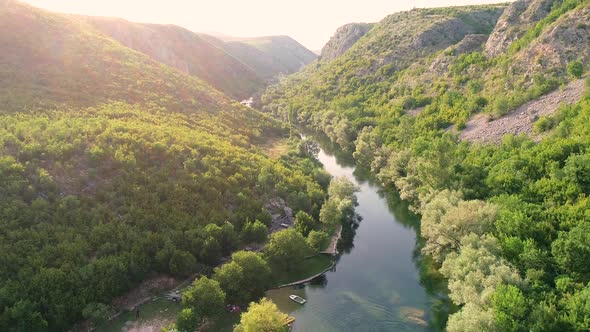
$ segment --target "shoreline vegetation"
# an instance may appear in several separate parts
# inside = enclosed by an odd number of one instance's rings
[[[259,299],[264,291],[310,281],[333,269],[335,265],[335,252],[330,247],[336,245],[340,239],[344,224],[353,224],[345,221],[355,217],[354,208],[356,201],[354,194],[357,189],[345,178],[333,178],[327,186],[327,197],[316,218],[300,210],[296,215],[294,223],[288,228],[270,233],[268,241],[264,235],[256,237],[260,243],[252,242],[245,242],[241,246],[242,251],[233,252],[232,258],[227,257],[210,273],[196,275],[184,281],[185,287],[176,287],[177,293],[183,294],[181,303],[177,303],[165,298],[166,293],[151,297],[140,308],[142,313],[139,321],[132,320],[134,311],[120,311],[119,316],[99,326],[98,331],[118,328],[129,328],[150,323],[161,326],[164,322],[169,330],[173,330],[177,324],[184,324],[181,317],[189,311],[195,327],[200,326],[206,331],[231,328],[226,322],[238,323],[239,313],[220,310],[207,316],[196,313],[196,307],[187,305],[185,299],[188,293],[205,278],[209,277],[220,284],[219,291],[227,298],[222,302],[240,306],[242,312],[248,307],[247,303],[253,299]],[[266,149],[273,150],[276,144],[281,146],[282,156],[286,158],[306,158],[317,164],[317,155],[319,148],[314,140],[307,139],[278,139],[275,144],[268,145]],[[242,294],[241,288],[259,287],[255,293]],[[240,260],[251,262],[240,266]],[[250,271],[245,271],[253,265],[258,266]],[[169,317],[178,314],[176,321]],[[275,247],[280,248],[273,254]],[[245,248],[256,251],[244,251]],[[187,285],[189,279],[195,279]]]
[[[460,132],[471,118],[479,114],[500,117],[530,100],[536,100],[566,83],[586,77],[590,62],[587,50],[588,33],[589,1],[576,0],[548,2],[518,0],[497,11],[486,34],[495,37],[460,52],[456,42],[411,58],[411,63],[404,64],[408,54],[398,58],[390,50],[397,45],[414,45],[408,29],[415,28],[425,32],[443,33],[429,15],[436,12],[441,19],[470,24],[469,16],[489,13],[485,7],[459,7],[448,9],[417,9],[392,15],[377,24],[349,50],[335,60],[311,66],[269,88],[261,98],[260,107],[268,113],[294,124],[324,133],[336,144],[353,155],[354,162],[371,172],[385,188],[394,188],[420,217],[419,234],[425,241],[421,251],[446,279],[450,298],[458,311],[449,313],[447,331],[589,331],[590,271],[585,263],[590,257],[587,241],[590,222],[587,212],[589,204],[588,164],[590,156],[590,134],[585,126],[590,114],[590,79],[586,79],[586,92],[571,105],[562,105],[551,116],[529,119],[541,139],[523,135],[504,135],[498,144],[473,144],[459,139]],[[529,8],[536,8],[538,16],[522,23],[520,14]],[[494,46],[495,39],[504,34],[511,37]],[[486,52],[490,47],[498,51],[498,56]],[[424,106],[419,113],[411,111]],[[551,57],[544,50],[552,50]],[[452,124],[456,130],[447,130]]]

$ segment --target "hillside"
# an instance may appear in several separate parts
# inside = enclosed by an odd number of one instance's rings
[[[262,109],[279,118],[326,134],[332,141],[351,153],[359,165],[372,172],[387,189],[396,189],[421,217],[420,234],[424,241],[420,248],[433,276],[446,278],[450,299],[458,308],[449,317],[446,328],[449,332],[480,331],[589,331],[590,278],[588,236],[590,229],[588,167],[590,159],[590,134],[587,123],[590,112],[590,80],[586,77],[590,66],[590,2],[586,0],[519,0],[505,5],[423,9],[393,14],[380,22],[333,61],[316,63],[270,87],[261,98]]]
[[[330,61],[342,55],[351,47],[373,27],[373,24],[367,23],[350,23],[339,28],[324,47],[322,48],[320,57],[321,61]]]
[[[223,48],[210,41],[211,37],[198,34],[177,26],[150,24],[134,23],[121,19],[94,17],[83,17],[82,19],[88,22],[98,30],[130,48],[150,56],[157,61],[168,65],[190,75],[201,79],[230,97],[239,100],[245,99],[257,92],[266,85],[262,77],[250,67],[226,52]]]
[[[201,80],[161,63],[110,38],[80,18],[43,11],[13,0],[0,0],[0,197],[0,331],[66,331],[79,320],[104,318],[112,315],[111,300],[150,277],[163,274],[181,279],[197,273],[207,273],[240,245],[246,221],[258,220],[269,226],[272,216],[263,208],[269,200],[283,199],[294,212],[306,211],[317,218],[326,190],[317,183],[319,165],[297,154],[270,160],[257,145],[286,136],[286,130],[274,120],[254,110],[240,106]]]
[[[125,47],[94,29],[89,25],[64,15],[55,14],[29,7],[16,1],[3,0],[0,9],[0,27],[4,33],[0,34],[0,43],[4,46],[0,58],[2,75],[0,98],[5,109],[19,109],[43,104],[47,106],[66,103],[78,106],[89,106],[101,102],[124,99],[131,102],[152,103],[161,106],[179,109],[185,107],[195,109],[218,110],[231,105],[229,99],[200,80],[189,77],[140,53]]]
[[[262,77],[268,80],[272,80],[280,74],[286,75],[296,72],[316,59],[318,56],[293,39],[287,36],[267,36],[269,37],[239,38],[226,37],[224,49],[238,59],[252,68]]]
[[[177,26],[140,23],[134,23],[122,19],[98,17],[80,17],[83,21],[87,22],[99,31],[128,47],[149,56],[159,62],[166,64],[192,76],[199,78],[230,97],[239,100],[245,99],[261,91],[280,74],[292,74],[315,59],[316,55],[288,36],[274,36],[251,38],[236,38],[224,36],[217,37],[200,33],[195,33]]]

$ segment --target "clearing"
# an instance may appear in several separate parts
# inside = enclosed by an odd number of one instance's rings
[[[468,121],[465,128],[460,135],[461,140],[479,143],[492,143],[499,144],[503,136],[507,134],[517,135],[524,133],[531,136],[534,123],[539,117],[551,115],[562,105],[571,105],[581,100],[585,89],[585,79],[579,79],[569,83],[565,88],[557,90],[525,104],[521,106],[517,109],[493,121],[488,121],[488,114],[478,114]]]

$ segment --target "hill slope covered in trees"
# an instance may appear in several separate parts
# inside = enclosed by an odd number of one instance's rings
[[[297,72],[302,68],[316,59],[318,56],[290,37],[286,36],[268,36],[264,37],[240,38],[222,37],[225,42],[224,49],[231,54],[255,70],[259,75],[268,80],[272,80],[280,74],[286,75]]]
[[[586,263],[590,258],[587,237],[590,221],[587,211],[590,188],[587,184],[590,134],[585,126],[590,109],[588,93],[575,105],[560,108],[554,115],[535,119],[535,130],[546,133],[539,143],[526,136],[505,136],[499,145],[483,145],[461,142],[458,136],[468,120],[479,113],[495,118],[583,76],[590,66],[589,18],[590,2],[583,0],[519,0],[508,5],[421,9],[391,15],[378,23],[343,54],[331,61],[313,64],[267,89],[261,100],[263,109],[286,121],[296,122],[324,133],[344,149],[352,152],[358,163],[371,171],[386,187],[395,187],[422,217],[421,234],[425,241],[422,251],[448,280],[449,295],[459,310],[449,317],[447,331],[589,331],[590,275]]]
[[[316,180],[325,176],[312,161],[293,156],[288,160],[270,160],[257,145],[271,138],[284,136],[287,132],[279,123],[256,111],[240,106],[204,82],[158,62],[110,38],[79,18],[40,10],[13,0],[1,0],[0,5],[0,149],[0,290],[0,331],[65,331],[74,323],[109,305],[111,300],[154,274],[165,273],[180,277],[209,270],[240,244],[242,226],[248,221],[259,220],[268,225],[271,216],[262,208],[268,200],[282,198],[295,212],[303,210],[317,217],[326,189]]]
[[[252,68],[230,54],[210,40],[211,36],[204,36],[174,25],[166,25],[135,23],[120,19],[96,17],[81,17],[100,31],[130,48],[148,55],[157,61],[178,69],[187,74],[200,78],[230,97],[240,100],[248,98],[266,85],[264,79]]]

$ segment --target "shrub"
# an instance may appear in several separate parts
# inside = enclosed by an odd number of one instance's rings
[[[534,129],[536,133],[541,133],[551,129],[553,126],[553,122],[550,118],[546,117],[541,117],[534,125]]]
[[[582,76],[584,69],[582,63],[579,61],[573,61],[567,64],[567,71],[569,75],[576,78],[580,78]]]

